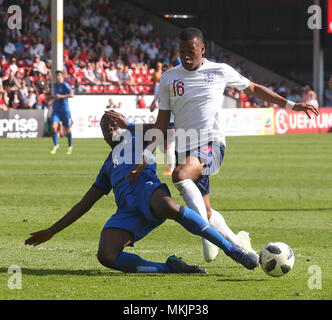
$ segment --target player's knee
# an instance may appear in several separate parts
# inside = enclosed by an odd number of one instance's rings
[[[117,259],[117,256],[110,254],[103,253],[102,251],[98,251],[97,256],[98,261],[104,266],[108,268],[113,268],[114,265]]]
[[[180,205],[179,205],[171,198],[166,198],[161,201],[160,202],[158,210],[158,214],[160,218],[176,220],[177,219],[180,217]]]
[[[173,183],[176,183],[182,181],[186,179],[188,179],[188,177],[184,170],[176,169],[175,169],[172,174],[172,179]]]

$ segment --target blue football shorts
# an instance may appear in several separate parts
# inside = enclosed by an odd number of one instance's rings
[[[217,174],[223,161],[224,157],[225,148],[224,144],[216,142],[209,142],[208,144],[200,146],[200,147],[181,153],[176,152],[176,164],[185,163],[185,159],[189,156],[194,156],[198,158],[200,162],[204,164],[202,175],[200,178],[194,181],[197,186],[203,195],[209,194],[209,176],[212,175]]]
[[[55,111],[53,110],[51,117],[51,122],[55,122],[60,123],[61,120],[62,122],[64,127],[69,128],[72,126],[72,121],[71,114],[67,112],[63,112]]]
[[[166,219],[159,219],[153,216],[150,205],[150,200],[153,193],[157,188],[162,188],[171,196],[170,192],[166,184],[161,183],[159,179],[156,176],[152,177],[143,173],[139,178],[138,183],[135,183],[132,191],[121,204],[114,215],[105,223],[104,228],[117,228],[126,230],[130,232],[134,235],[134,242],[138,241],[143,238],[154,229],[163,223]]]

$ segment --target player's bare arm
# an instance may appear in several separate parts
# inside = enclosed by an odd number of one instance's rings
[[[94,186],[92,186],[84,196],[81,201],[76,204],[64,217],[57,221],[57,222],[47,229],[41,230],[37,232],[31,233],[31,237],[24,241],[26,245],[32,245],[36,246],[51,239],[55,234],[61,231],[83,216],[87,212],[91,209],[96,202],[104,195],[103,191]]]
[[[287,104],[288,100],[279,95],[266,87],[253,82],[251,82],[248,88],[244,90],[245,93],[256,98],[275,104],[279,105],[280,107],[285,108]],[[308,111],[312,112],[315,116],[319,115],[319,111],[315,106],[308,104],[304,102],[299,102],[301,103],[296,103],[292,108],[292,110],[297,111],[301,111],[305,112],[309,119],[311,117]]]
[[[121,114],[117,112],[112,110],[107,110],[109,111],[105,111],[105,114],[109,115],[117,126],[122,129],[126,129],[128,124],[126,118]],[[144,123],[143,126],[143,132],[145,132],[153,128],[154,128],[154,123]]]
[[[147,161],[154,151],[156,147],[156,137],[153,137],[153,139],[147,145],[144,151],[144,153],[141,160],[138,164],[136,164],[131,172],[125,177],[129,179],[129,182],[133,182],[139,177],[141,173],[145,168],[147,164]],[[164,137],[167,133],[167,130],[170,119],[170,113],[172,113],[168,110],[159,110],[158,116],[155,124],[153,128],[161,131]]]
[[[55,97],[57,99],[72,98],[74,97],[74,93],[72,92],[68,94],[56,94]]]

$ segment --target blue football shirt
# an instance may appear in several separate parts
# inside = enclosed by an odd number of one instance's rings
[[[72,90],[69,84],[64,81],[60,84],[54,84],[54,95],[58,94],[65,95],[69,94],[73,91]],[[61,99],[57,99],[55,100],[53,108],[58,111],[62,112],[69,111],[69,107],[68,100],[67,98],[63,98]]]
[[[125,178],[128,173],[132,170],[136,162],[141,159],[143,151],[147,143],[143,143],[143,135],[139,139],[135,140],[135,124],[128,124],[127,129],[123,136],[122,140],[110,153],[103,165],[94,184],[98,188],[102,190],[105,194],[109,194],[112,189],[118,206],[125,204],[126,197],[132,194],[139,183],[140,179],[144,179],[144,176],[148,176],[152,178],[157,178],[157,171],[155,160],[152,164],[148,164],[138,179],[133,183],[129,183],[128,178]]]

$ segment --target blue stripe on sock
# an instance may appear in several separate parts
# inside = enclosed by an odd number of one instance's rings
[[[53,132],[52,137],[53,142],[56,147],[58,144],[58,136],[57,132]]]
[[[217,231],[212,227],[195,211],[187,207],[183,207],[184,209],[183,216],[176,221],[182,225],[182,226],[190,232],[194,234],[202,237],[206,239],[220,248],[227,254],[233,250],[234,250],[234,246],[229,242]]]
[[[67,135],[68,141],[68,146],[71,147],[72,147],[72,133],[71,132]]]
[[[122,252],[116,261],[113,267],[115,269],[127,273],[170,273],[171,271],[168,266],[164,263],[153,262],[142,259],[141,257],[135,254],[124,252]]]

